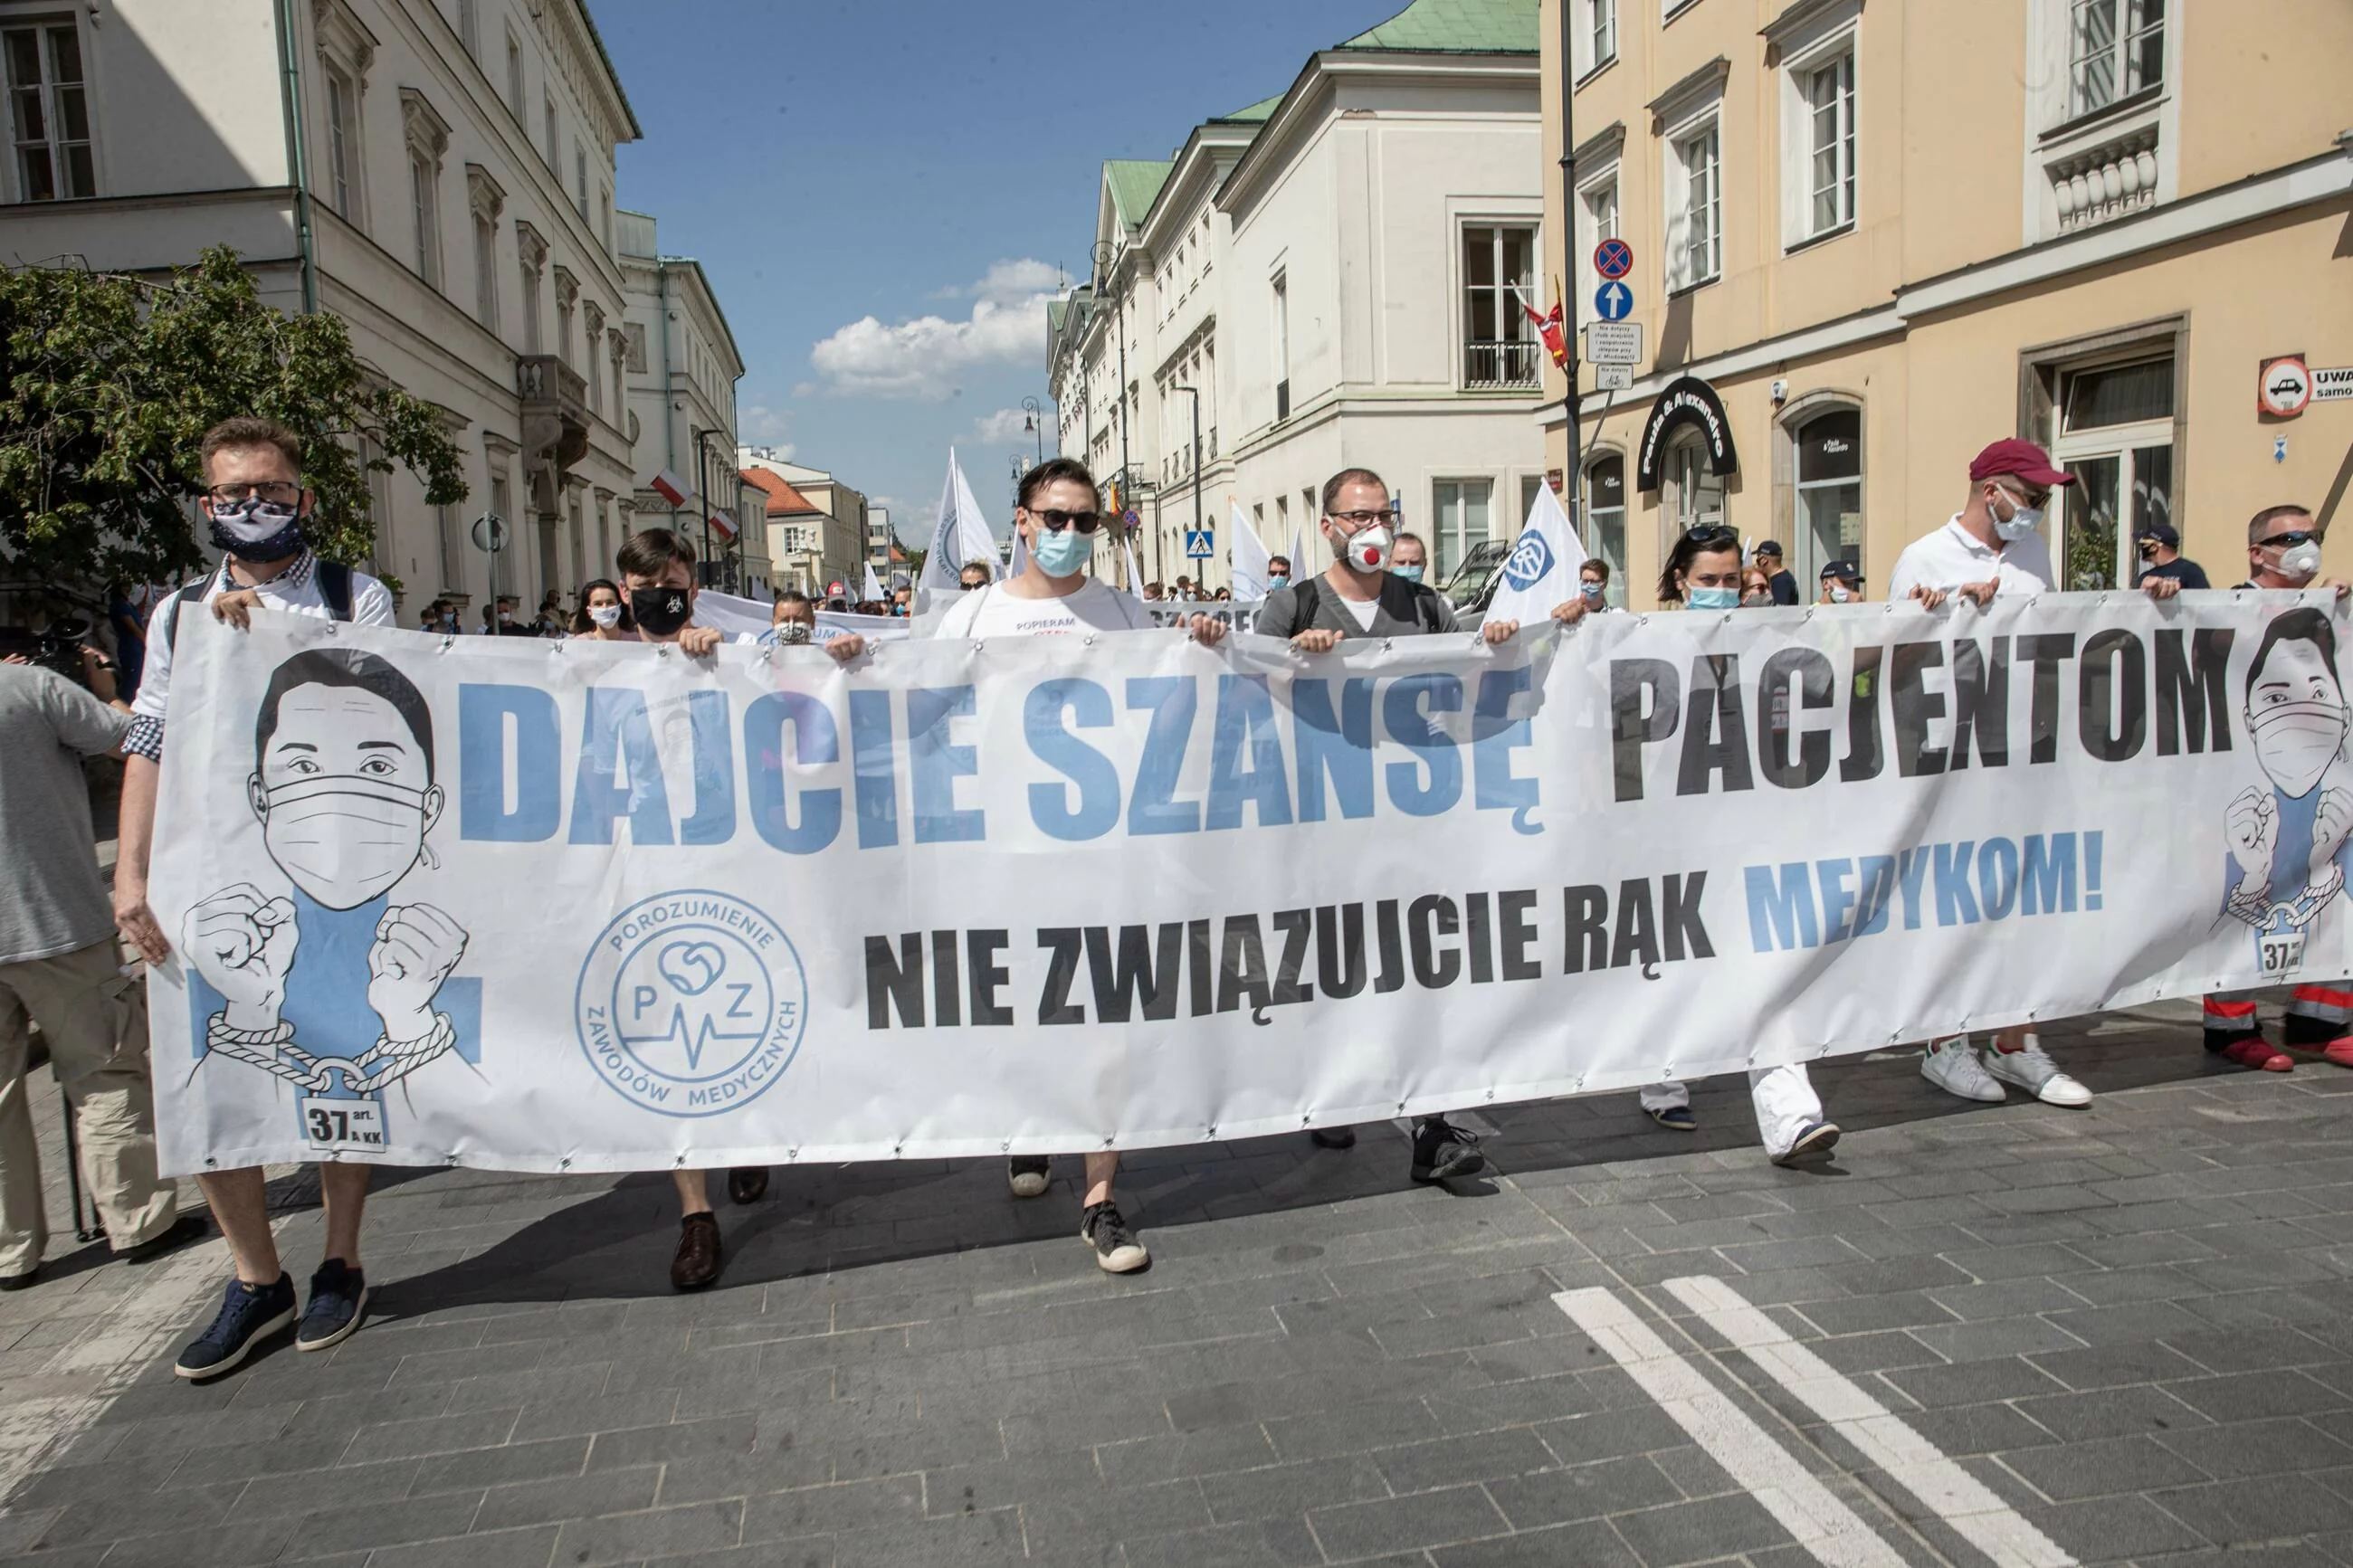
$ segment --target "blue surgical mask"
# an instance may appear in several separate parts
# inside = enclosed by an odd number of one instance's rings
[[[1599,606],[1605,600],[1605,586],[1598,582],[1585,581],[1580,584],[1581,595],[1589,605]]]
[[[1268,584],[1270,591],[1276,591],[1289,587],[1291,580],[1287,574],[1278,574],[1269,576]]]
[[[1694,610],[1730,610],[1739,606],[1740,597],[1738,589],[1728,587],[1692,587],[1685,590],[1684,603],[1687,608]]]
[[[1424,574],[1424,567],[1419,564],[1400,566],[1394,566],[1390,568],[1392,574],[1409,583],[1420,583]]]
[[[1048,529],[1040,524],[1030,544],[1030,556],[1047,575],[1059,578],[1073,575],[1082,568],[1092,553],[1092,537],[1082,533],[1073,526],[1058,531]]]

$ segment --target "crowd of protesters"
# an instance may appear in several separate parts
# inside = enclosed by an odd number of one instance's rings
[[[264,419],[236,419],[206,435],[200,512],[221,562],[200,580],[142,604],[124,598],[115,640],[140,648],[137,693],[96,693],[18,660],[0,668],[0,746],[41,762],[0,774],[0,847],[12,869],[0,920],[0,1290],[34,1284],[47,1237],[21,1083],[26,1019],[39,1023],[82,1128],[85,1160],[114,1249],[138,1263],[204,1234],[155,1171],[142,993],[118,955],[116,933],[146,963],[163,963],[174,946],[148,906],[148,878],[176,626],[198,613],[243,628],[256,607],[384,627],[394,625],[392,595],[372,576],[314,556],[303,534],[315,496],[302,482],[300,439]],[[1140,602],[1218,603],[1187,576],[1131,595],[1088,574],[1099,531],[1113,525],[1092,476],[1075,459],[1039,463],[1022,481],[1014,523],[1027,564],[1009,577],[987,562],[965,565],[935,634],[971,638],[1139,630],[1166,625],[1211,647],[1229,635],[1219,613],[1149,611]],[[264,1338],[290,1329],[304,1352],[336,1345],[364,1321],[369,1291],[360,1249],[371,1166],[340,1160],[320,1167],[326,1239],[305,1299],[275,1248],[261,1169],[208,1170],[197,1179],[235,1266],[216,1318],[178,1357],[181,1376],[205,1380],[233,1369]],[[1318,656],[1354,641],[1462,631],[1459,607],[1427,582],[1428,545],[1397,528],[1398,508],[1377,472],[1348,467],[1323,485],[1318,531],[1330,563],[1303,575],[1277,556],[1250,629]],[[659,527],[635,533],[568,606],[551,590],[527,622],[514,596],[496,595],[471,628],[446,598],[427,605],[418,626],[438,634],[566,637],[707,655],[730,639],[785,647],[817,642],[818,604],[795,591],[777,595],[767,631],[731,637],[697,620],[698,555],[685,535]],[[1928,607],[2050,590],[2054,575],[2040,529],[2052,494],[2074,480],[2031,442],[2000,440],[1970,464],[1960,510],[1901,552],[1886,592]],[[1655,588],[1662,606],[1699,614],[1795,605],[1807,597],[1774,541],[1746,549],[1733,529],[1705,523],[1674,540]],[[2031,1027],[1930,1042],[1921,1061],[1928,1081],[1964,1099],[1996,1102],[2014,1089],[2058,1107],[2086,1106],[2093,1094],[2050,1057]],[[2208,1049],[2248,1068],[2285,1071],[2297,1049],[2353,1067],[2353,993],[2336,984],[2298,988],[2284,1050],[2264,1042],[2251,995],[2217,995],[2206,1003]],[[1820,1158],[1840,1140],[1802,1065],[1752,1071],[1752,1102],[1766,1156],[1785,1165]],[[1118,1204],[1116,1152],[1084,1151],[1079,1231],[1101,1269],[1122,1274],[1149,1266],[1149,1250]],[[2316,527],[2308,510],[2281,505],[2258,511],[2249,530],[2249,587],[2303,588],[2320,583]],[[73,758],[119,750],[126,759],[119,860],[111,902],[79,850],[91,831]],[[681,1223],[670,1279],[682,1291],[708,1287],[722,1276],[725,1250],[708,1171],[673,1171]],[[1440,1114],[1412,1123],[1407,1177],[1428,1184],[1475,1174],[1488,1163],[1475,1132]],[[2160,600],[2206,584],[2168,526],[2143,530],[2141,588]],[[1549,617],[1566,627],[1609,609],[1609,563],[1588,558]],[[1697,1126],[1686,1086],[1668,1080],[1643,1089],[1640,1108],[1671,1130]],[[1855,561],[1822,564],[1810,602],[1854,604],[1867,586]],[[1012,1196],[1035,1200],[1052,1187],[1053,1160],[1018,1155],[1005,1168]],[[728,1199],[747,1205],[765,1197],[770,1173],[739,1166],[722,1174]],[[911,616],[913,595],[901,588],[883,599],[822,606],[880,617]],[[823,652],[847,665],[865,656],[868,640],[835,626]],[[1335,1154],[1355,1146],[1356,1130],[1334,1126],[1306,1135]],[[1476,635],[1497,646],[1520,633],[1516,621],[1488,618]],[[261,942],[274,918],[265,904],[241,915]]]

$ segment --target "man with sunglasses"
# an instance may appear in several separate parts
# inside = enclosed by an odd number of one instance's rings
[[[151,645],[128,738],[113,902],[117,925],[150,964],[165,961],[172,949],[148,905],[148,878],[175,635],[186,614],[207,608],[216,619],[243,629],[255,607],[368,626],[395,626],[390,593],[374,577],[316,558],[303,539],[316,495],[301,482],[301,439],[282,424],[258,418],[232,418],[207,431],[199,448],[206,487],[198,501],[213,545],[224,552],[219,568],[159,601],[151,626]],[[260,1168],[205,1173],[196,1179],[230,1247],[236,1276],[213,1333],[185,1355],[178,1369],[185,1378],[211,1377],[237,1366],[255,1341],[294,1320],[296,1294],[275,1246]],[[297,1349],[316,1352],[339,1342],[359,1326],[364,1303],[358,1238],[372,1168],[360,1161],[334,1161],[319,1166],[326,1227],[325,1256],[297,1328]]]
[[[1320,530],[1336,559],[1324,572],[1269,594],[1252,627],[1258,635],[1282,637],[1307,653],[1324,654],[1349,638],[1378,638],[1461,630],[1451,605],[1441,594],[1392,569],[1394,506],[1383,479],[1368,468],[1348,468],[1332,476],[1322,488]],[[1416,1121],[1409,1173],[1415,1183],[1430,1184],[1478,1174],[1486,1165],[1476,1135],[1455,1128],[1442,1115]],[[1354,1129],[1344,1126],[1311,1130],[1311,1140],[1321,1148],[1347,1149],[1356,1142]],[[1507,641],[1517,630],[1516,621],[1489,621],[1481,633],[1490,645]]]
[[[946,611],[936,636],[956,639],[1155,629],[1143,602],[1085,573],[1100,531],[1110,521],[1091,472],[1075,458],[1057,458],[1030,469],[1020,481],[1015,526],[1028,556],[1021,574],[964,595]],[[1130,1273],[1149,1266],[1150,1254],[1124,1220],[1113,1197],[1113,1185],[1119,1161],[1116,1152],[1097,1150],[1085,1153],[1085,1188],[1081,1233],[1105,1273]],[[1050,1184],[1051,1160],[1043,1154],[1008,1160],[1008,1184],[1016,1197],[1042,1196]],[[1188,635],[1212,647],[1225,637],[1225,624],[1204,614],[1190,616]]]
[[[2000,592],[2031,595],[2054,587],[2050,552],[2040,531],[2052,490],[2076,482],[2032,442],[2012,438],[1994,442],[1979,453],[1968,469],[1971,488],[1967,503],[1942,529],[1908,545],[1896,561],[1888,584],[1889,600],[1914,599],[1933,611],[1956,595],[1982,609]],[[1957,1097],[1989,1103],[2006,1099],[2005,1085],[2017,1086],[2054,1107],[2082,1108],[2091,1103],[2092,1091],[2057,1068],[2031,1029],[2017,1026],[1997,1031],[1980,1052],[1965,1034],[1930,1042],[1923,1058],[1923,1077]],[[2160,579],[2168,592],[2179,585]]]

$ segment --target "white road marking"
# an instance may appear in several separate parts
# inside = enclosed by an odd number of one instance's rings
[[[1865,1522],[1767,1434],[1759,1426],[1605,1288],[1589,1288],[1556,1294],[1555,1303],[1618,1362],[1639,1385],[1803,1546],[1828,1568],[1903,1568],[1904,1559]]]
[[[1788,1392],[1834,1427],[1865,1457],[2001,1568],[2073,1568],[2075,1560],[1976,1479],[1869,1394],[1793,1338],[1767,1314],[1752,1306],[1719,1278],[1692,1277],[1667,1280],[1664,1287]]]

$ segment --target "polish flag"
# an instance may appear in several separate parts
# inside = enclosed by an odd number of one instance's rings
[[[670,505],[676,507],[686,505],[691,493],[684,480],[666,468],[658,473],[650,482],[650,487]]]

